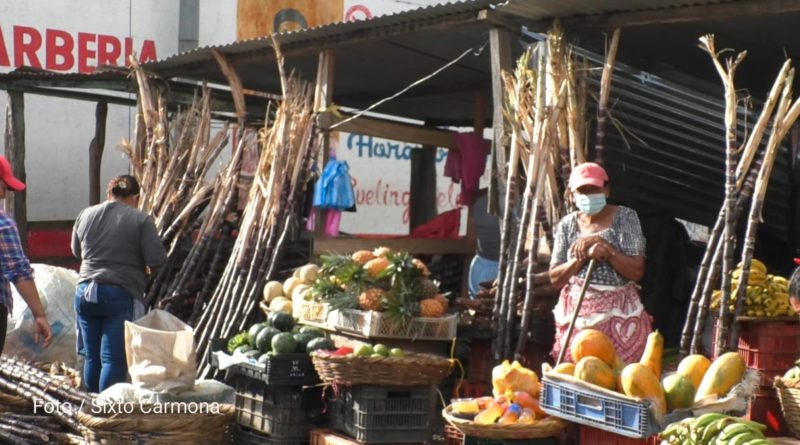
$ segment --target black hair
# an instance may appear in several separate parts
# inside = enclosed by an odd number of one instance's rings
[[[274,18],[273,23],[273,32],[279,32],[280,25],[286,22],[294,22],[299,24],[301,29],[307,29],[308,27],[307,21],[301,12],[293,8],[285,8],[277,12]]]
[[[796,300],[800,300],[800,267],[796,267],[790,278],[789,283],[788,292],[790,297]]]
[[[139,195],[140,191],[140,186],[136,178],[130,175],[120,175],[113,178],[108,184],[107,193],[118,198],[127,198],[127,197]]]

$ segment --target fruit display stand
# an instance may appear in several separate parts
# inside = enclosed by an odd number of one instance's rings
[[[458,317],[454,314],[436,318],[418,317],[413,318],[406,324],[398,323],[381,312],[344,309],[343,310],[333,311],[328,314],[327,325],[341,332],[359,334],[367,338],[387,338],[398,339],[450,341],[456,337]]]
[[[571,376],[555,373],[546,373],[542,380],[541,403],[542,409],[547,413],[576,423],[634,439],[647,439],[662,431],[665,426],[681,419],[708,412],[724,412],[743,413],[760,377],[757,371],[749,369],[741,382],[733,387],[726,397],[717,400],[697,403],[690,409],[673,411],[659,421],[655,415],[650,401],[631,397],[577,379]]]

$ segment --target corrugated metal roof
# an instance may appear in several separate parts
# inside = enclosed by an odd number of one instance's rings
[[[563,17],[593,15],[621,12],[627,12],[666,9],[738,1],[735,0],[620,0],[508,0],[505,4],[498,6],[498,10],[505,13],[533,20],[547,19],[557,17]]]

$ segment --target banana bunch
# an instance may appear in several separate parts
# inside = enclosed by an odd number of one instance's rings
[[[661,440],[674,445],[767,445],[775,443],[765,438],[763,431],[767,428],[759,423],[725,415],[720,413],[707,413],[695,418],[688,418],[669,425],[660,435]]]
[[[796,315],[789,302],[788,289],[788,280],[784,277],[768,274],[765,264],[753,258],[749,275],[744,310],[744,315],[752,317],[769,317],[792,316]],[[732,313],[735,309],[738,281],[742,271],[740,266],[732,272],[732,298],[728,305]],[[719,310],[721,302],[721,290],[715,290],[712,294],[710,309]]]

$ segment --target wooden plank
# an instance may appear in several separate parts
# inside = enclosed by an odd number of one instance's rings
[[[454,254],[473,255],[475,251],[475,241],[464,238],[452,239],[393,238],[385,239],[355,238],[320,238],[315,239],[314,248],[314,254],[337,253],[345,254],[361,250],[372,250],[377,247],[384,246],[397,251],[405,251],[415,254]]]
[[[507,30],[493,27],[490,31],[490,39],[493,106],[493,129],[494,135],[490,160],[491,180],[489,188],[489,211],[493,214],[499,214],[500,210],[499,204],[500,198],[503,194],[503,185],[502,178],[506,177],[506,148],[507,143],[504,130],[505,124],[503,113],[503,103],[504,99],[503,84],[501,74],[503,70],[510,71],[512,63],[511,59],[510,36]]]
[[[318,66],[314,98],[313,111],[318,112],[328,109],[333,102],[333,89],[335,69],[335,53],[331,50],[319,51],[318,60]],[[329,153],[331,144],[330,139],[330,132],[324,131],[321,135],[323,139],[322,144],[322,152],[317,160],[320,166],[319,171],[323,170],[329,159]],[[315,209],[313,210],[316,222],[315,231],[316,237],[322,236],[324,224],[324,211]]]
[[[98,102],[96,106],[95,119],[95,130],[94,137],[91,141],[89,147],[89,172],[90,194],[90,205],[100,204],[101,200],[101,166],[106,134],[106,125],[108,109],[108,104],[105,102]]]
[[[15,176],[22,182],[26,182],[25,158],[24,92],[11,89],[8,93],[8,101],[6,119],[5,146],[5,156],[8,160]],[[15,219],[23,249],[27,254],[28,248],[27,237],[28,231],[27,222],[26,191],[6,193],[6,211]]]
[[[611,28],[623,26],[627,27],[660,24],[684,23],[707,20],[711,17],[715,20],[796,13],[800,12],[800,3],[796,0],[749,0],[715,4],[661,9],[648,11],[626,12],[586,16],[564,20],[564,27],[606,27]],[[549,19],[547,27],[552,23]]]
[[[455,149],[455,144],[452,131],[428,128],[415,125],[367,117],[359,117],[336,127],[335,130],[412,143],[420,144],[424,146],[439,147],[450,149]],[[328,128],[350,116],[346,114],[338,117],[328,111],[320,115],[320,128]]]

